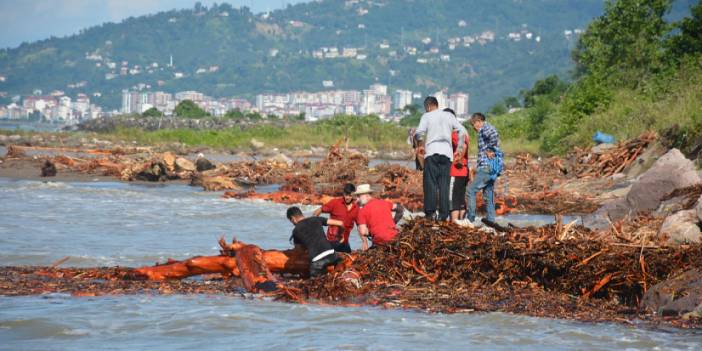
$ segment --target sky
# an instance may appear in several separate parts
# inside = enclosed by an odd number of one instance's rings
[[[23,42],[30,42],[47,38],[53,35],[59,37],[76,33],[81,29],[107,22],[118,22],[131,16],[137,16],[175,9],[192,8],[198,0],[0,0],[0,48],[13,48],[18,46]],[[260,12],[277,9],[292,4],[301,2],[305,0],[235,0],[223,1],[199,0],[204,5],[209,6],[214,3],[229,3],[233,6],[247,6],[255,12]]]

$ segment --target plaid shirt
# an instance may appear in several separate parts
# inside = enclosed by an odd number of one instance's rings
[[[489,160],[487,156],[487,151],[491,148],[499,148],[499,135],[497,131],[493,126],[486,122],[484,122],[483,126],[478,132],[478,145],[477,166],[480,167],[489,166]]]

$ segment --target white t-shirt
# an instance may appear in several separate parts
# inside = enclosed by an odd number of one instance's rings
[[[466,130],[451,113],[438,109],[423,114],[415,134],[422,136],[425,146],[425,158],[435,154],[444,155],[453,161],[452,134],[452,130],[458,130],[460,141],[467,134]]]

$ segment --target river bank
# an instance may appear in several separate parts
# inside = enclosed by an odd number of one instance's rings
[[[359,304],[445,312],[478,311],[498,311],[591,321],[625,321],[644,319],[698,328],[697,305],[702,305],[702,295],[693,287],[697,278],[666,293],[654,287],[684,273],[699,268],[700,232],[696,209],[702,190],[696,168],[677,151],[660,147],[654,135],[644,135],[636,139],[596,149],[576,151],[571,159],[535,159],[523,154],[512,159],[497,186],[501,213],[541,213],[557,215],[555,225],[529,228],[509,227],[488,232],[447,225],[435,228],[408,219],[396,246],[359,253],[325,279],[313,280],[279,279],[281,293],[275,297],[289,302],[352,305]],[[421,205],[421,173],[399,165],[382,164],[371,167],[367,156],[336,143],[317,161],[295,161],[283,155],[256,161],[219,162],[145,149],[46,149],[9,145],[0,169],[52,169],[58,174],[97,175],[127,182],[139,181],[144,184],[185,183],[217,192],[223,197],[245,200],[262,199],[281,204],[298,203],[316,205],[337,194],[343,182],[370,183],[381,197],[396,201],[417,212]],[[208,273],[203,284],[222,275],[233,278],[214,290],[242,286],[252,292],[263,293],[243,280],[245,271],[231,259],[239,250],[234,248],[227,254],[210,258],[228,264],[204,269],[186,258],[160,266],[106,271],[90,269],[75,271],[44,267],[3,267],[4,295],[64,292],[80,295],[121,294],[160,286],[170,292],[194,293],[200,288],[189,283],[143,283],[157,278],[139,272],[166,271],[180,264],[188,267],[179,277]],[[586,227],[559,219],[568,214],[579,214]],[[258,191],[258,186],[280,184],[277,190]],[[692,296],[685,306],[670,307],[680,303],[678,296]],[[436,243],[411,241],[433,237],[445,238]],[[297,269],[273,272],[284,276],[305,271]],[[663,298],[645,298],[648,291],[658,291]],[[257,251],[270,248],[257,242]],[[471,266],[481,260],[494,263]],[[415,249],[402,252],[403,244]],[[118,285],[94,283],[107,280]],[[31,154],[50,151],[55,154]]]

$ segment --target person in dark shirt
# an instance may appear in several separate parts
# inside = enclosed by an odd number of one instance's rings
[[[331,244],[326,238],[323,226],[332,225],[343,227],[344,223],[339,220],[327,219],[323,217],[311,217],[305,218],[300,208],[295,206],[288,208],[286,215],[289,221],[295,225],[291,238],[295,245],[304,247],[308,252],[310,260],[310,276],[314,277],[325,274],[328,266],[336,264],[340,259],[336,254]]]

